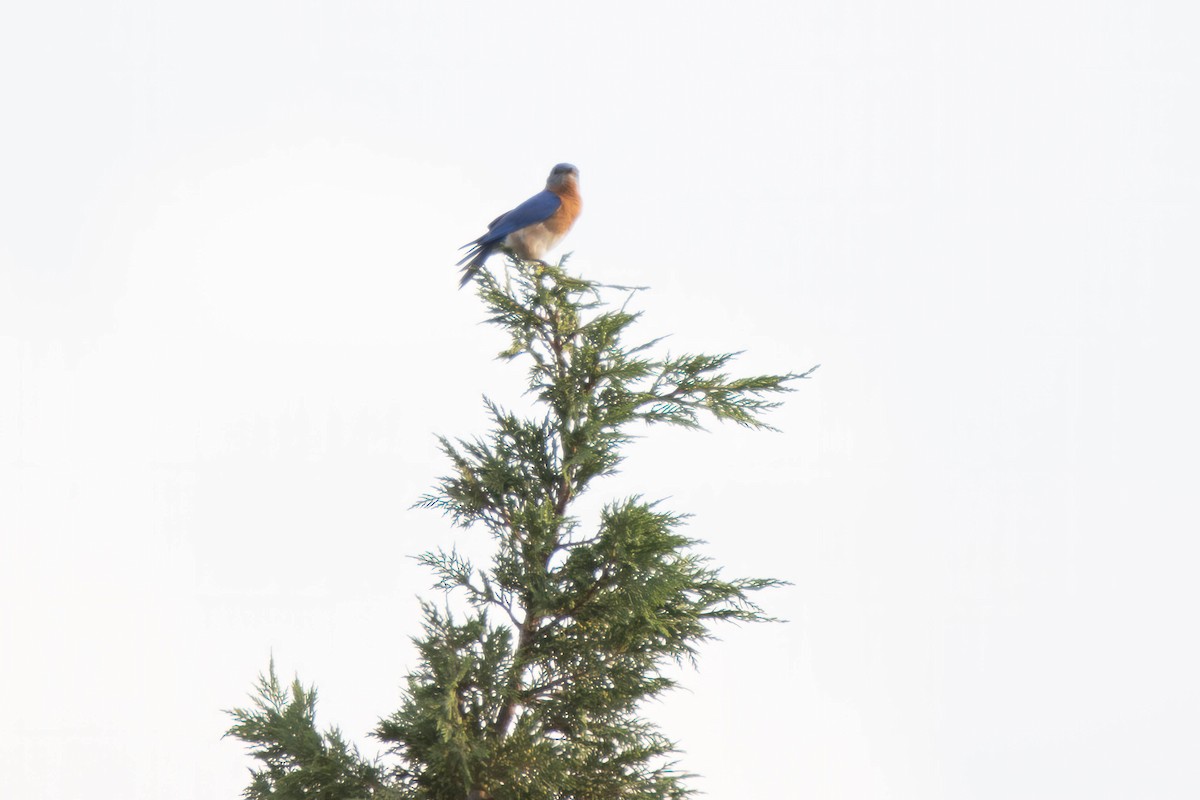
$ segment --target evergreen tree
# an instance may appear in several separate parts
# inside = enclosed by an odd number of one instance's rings
[[[484,270],[476,279],[491,322],[505,330],[511,343],[500,357],[529,364],[529,389],[542,415],[526,419],[487,400],[493,430],[485,438],[440,442],[454,469],[419,505],[444,511],[457,526],[486,528],[494,543],[492,563],[479,568],[454,550],[438,549],[420,556],[442,589],[466,599],[465,615],[425,603],[419,667],[409,676],[402,708],[381,721],[374,735],[388,744],[398,763],[389,770],[363,760],[334,734],[317,735],[310,708],[315,695],[294,684],[290,706],[272,675],[261,684],[257,711],[235,710],[230,734],[246,741],[269,769],[255,773],[247,798],[411,798],[415,800],[595,800],[681,798],[690,794],[672,760],[674,745],[638,713],[644,703],[675,685],[664,669],[674,662],[691,661],[713,622],[768,620],[751,594],[780,583],[771,579],[725,579],[680,531],[684,518],[638,496],[610,502],[590,527],[572,515],[572,504],[599,478],[615,471],[636,422],[698,428],[705,415],[752,428],[769,428],[762,417],[803,373],[732,378],[724,371],[735,354],[654,356],[659,340],[629,346],[622,338],[640,314],[604,305],[601,286],[570,275],[561,267],[511,259],[501,279]],[[309,793],[288,793],[296,776],[306,776]],[[305,740],[307,749],[289,746],[291,740]]]

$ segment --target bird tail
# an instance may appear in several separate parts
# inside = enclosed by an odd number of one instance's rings
[[[475,242],[463,246],[472,246],[472,248],[463,259],[458,262],[457,266],[463,267],[463,275],[460,281],[460,288],[464,287],[479,272],[487,258],[491,255],[493,247]]]

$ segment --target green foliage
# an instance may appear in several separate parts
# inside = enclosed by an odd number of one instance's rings
[[[529,363],[529,391],[541,414],[528,419],[487,401],[492,432],[471,440],[440,439],[453,470],[418,505],[441,510],[459,527],[483,526],[493,538],[492,563],[478,568],[455,550],[436,549],[418,557],[435,575],[435,587],[466,599],[470,611],[461,619],[426,602],[423,634],[415,640],[420,665],[408,676],[403,704],[374,731],[397,761],[385,775],[345,746],[335,731],[321,738],[312,727],[313,694],[296,684],[289,699],[270,678],[261,685],[258,712],[236,711],[232,734],[251,744],[268,769],[256,773],[249,798],[285,797],[286,781],[308,781],[305,797],[379,797],[383,788],[413,800],[609,800],[617,798],[683,798],[690,794],[672,760],[674,745],[638,713],[643,704],[674,686],[666,667],[693,658],[716,621],[753,622],[768,619],[751,595],[780,582],[770,579],[725,579],[681,532],[684,519],[636,496],[609,503],[590,527],[571,514],[572,502],[617,468],[632,425],[662,423],[697,429],[706,416],[752,428],[769,428],[762,417],[803,373],[732,378],[726,372],[736,354],[655,356],[659,340],[629,345],[622,339],[639,314],[603,305],[600,286],[569,275],[561,267],[510,259],[502,280],[485,270],[476,279],[491,322],[505,330],[510,342],[500,357]]]
[[[297,678],[288,689],[279,683],[272,658],[268,673],[260,675],[252,709],[236,708],[229,712],[236,722],[225,735],[237,737],[249,745],[253,757],[264,765],[261,769],[251,769],[252,782],[243,795],[250,800],[360,800],[392,798],[397,796],[383,788],[379,767],[362,759],[356,748],[346,743],[338,729],[332,728],[323,735],[315,727],[316,689],[305,689]]]

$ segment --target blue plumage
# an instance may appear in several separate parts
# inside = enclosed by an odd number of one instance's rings
[[[458,266],[477,258],[480,263],[512,233],[550,218],[558,209],[562,202],[558,196],[547,190],[543,190],[513,209],[499,216],[488,225],[488,232],[482,236],[463,246],[472,248]]]

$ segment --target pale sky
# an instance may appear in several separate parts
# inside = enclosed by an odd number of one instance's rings
[[[0,798],[222,800],[240,795],[251,760],[222,733],[273,652],[280,672],[318,685],[320,725],[337,725],[371,755],[374,722],[397,707],[430,577],[408,557],[437,544],[479,544],[434,513],[409,508],[447,468],[433,437],[485,431],[481,394],[520,408],[524,369],[491,360],[506,343],[457,280],[457,247],[541,187],[554,162],[579,166],[585,213],[564,245],[576,269],[601,282],[652,286],[638,300],[643,338],[669,334],[675,352],[742,350],[745,373],[822,368],[771,418],[782,433],[649,431],[589,503],[638,492],[694,516],[688,529],[730,576],[773,575],[795,584],[760,598],[785,624],[720,630],[678,692],[650,708],[709,797],[895,800],[1200,797],[1200,661],[1196,351],[1200,205],[1200,9],[1188,2],[783,2],[759,3],[129,2],[8,3],[0,31]]]

